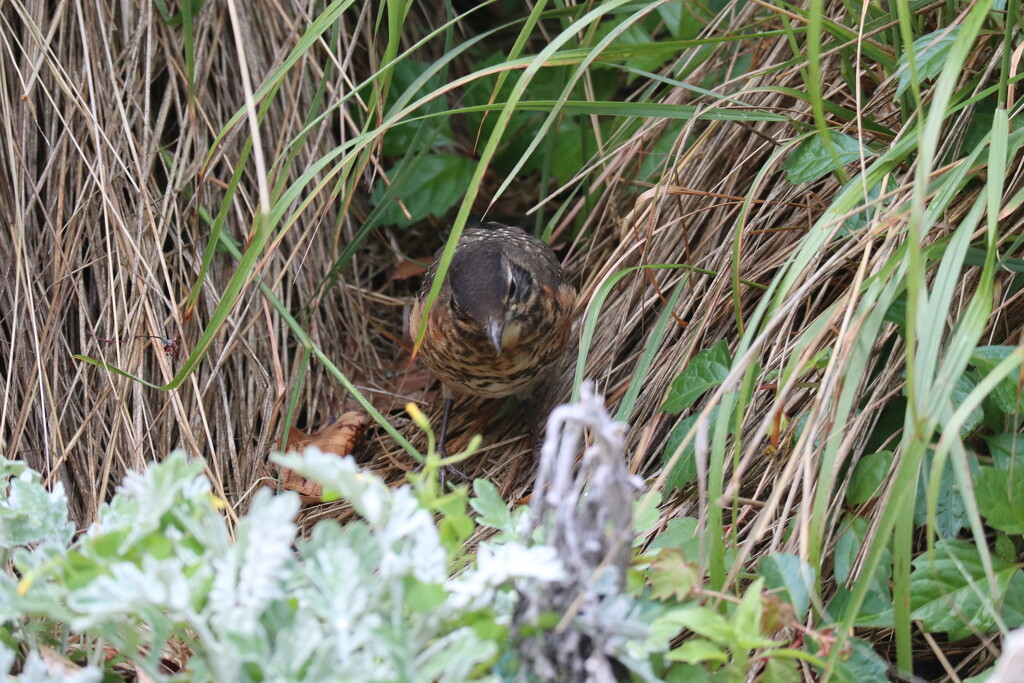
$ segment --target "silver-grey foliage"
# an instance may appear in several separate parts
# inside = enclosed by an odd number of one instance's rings
[[[531,535],[553,549],[566,570],[563,578],[520,588],[514,624],[520,635],[518,650],[524,666],[520,679],[611,682],[622,679],[628,668],[650,679],[646,663],[631,656],[625,643],[644,639],[649,632],[638,604],[624,592],[624,581],[630,558],[633,537],[632,508],[639,482],[628,474],[623,448],[624,425],[613,421],[591,383],[585,383],[578,404],[558,406],[550,415],[539,467],[531,516]],[[557,614],[563,621],[555,630],[528,629],[533,635],[522,635],[527,625],[534,626],[545,613]],[[587,445],[577,466],[582,443]]]
[[[667,647],[665,638],[649,638],[642,606],[622,590],[633,535],[630,519],[635,485],[626,475],[622,458],[622,432],[588,388],[580,405],[555,409],[542,459],[536,510],[510,510],[491,484],[476,481],[473,504],[479,523],[499,530],[470,556],[468,548],[443,542],[434,514],[408,485],[392,489],[347,458],[317,452],[276,457],[278,461],[349,502],[359,517],[343,526],[332,520],[319,521],[307,540],[296,537],[297,496],[259,491],[248,513],[231,528],[199,462],[178,451],[140,473],[130,473],[91,527],[74,539],[63,490],[46,491],[37,474],[20,463],[0,459],[0,556],[13,571],[0,572],[0,642],[18,643],[21,656],[0,644],[0,677],[13,669],[21,681],[92,681],[100,678],[106,654],[113,650],[155,681],[326,681],[611,680],[623,664],[648,680],[647,654]],[[567,628],[554,632],[538,618],[549,612],[566,618]],[[583,453],[579,475],[571,473],[584,432],[594,441]],[[168,675],[167,662],[177,662],[184,670]],[[88,667],[70,663],[69,654],[88,660]],[[451,577],[452,566],[466,568]]]

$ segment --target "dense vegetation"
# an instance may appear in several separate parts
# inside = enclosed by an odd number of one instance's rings
[[[451,450],[473,450],[459,466],[485,483],[444,496],[431,485],[432,461],[414,487],[390,491],[430,450],[440,405],[435,387],[410,358],[403,317],[423,264],[443,242],[451,249],[471,215],[511,216],[553,244],[581,292],[578,341],[547,403],[577,402],[590,379],[628,430],[612,454],[642,481],[631,526],[632,560],[598,602],[620,598],[630,633],[604,632],[587,643],[639,677],[872,680],[911,673],[930,680],[962,680],[991,669],[1005,634],[1024,623],[1024,448],[1021,444],[1024,133],[1019,96],[1023,34],[1019,2],[759,2],[446,2],[166,2],[51,4],[14,0],[0,5],[0,211],[9,228],[0,235],[0,443],[6,462],[0,540],[10,570],[0,583],[2,665],[33,681],[56,661],[72,676],[179,676],[204,680],[318,678],[342,665],[339,642],[370,667],[399,652],[380,676],[457,680],[543,673],[545,639],[568,613],[580,633],[610,622],[556,601],[533,623],[514,622],[515,595],[577,588],[550,557],[558,534],[528,533],[518,521],[545,508],[531,489],[532,445],[515,412],[484,401],[461,400]],[[353,460],[284,460],[336,498],[301,510],[293,496],[259,493],[270,451],[348,410],[372,423]],[[363,556],[351,584],[379,591],[381,610],[361,617],[423,626],[398,646],[389,631],[343,627],[312,608],[318,580],[335,591],[341,576],[310,573]],[[383,549],[383,505],[431,539],[429,545]],[[429,568],[374,583],[389,552],[430,554]],[[512,546],[539,569],[495,578],[483,566]],[[458,603],[458,580],[493,582],[495,605]],[[506,636],[512,628],[544,640],[529,655]],[[142,610],[110,597],[132,585]],[[605,417],[581,422],[596,434],[610,428]],[[465,653],[450,643],[465,628]]]

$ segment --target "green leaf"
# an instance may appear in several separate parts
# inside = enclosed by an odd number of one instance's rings
[[[989,373],[1012,352],[1017,348],[1013,346],[986,346],[977,347],[971,355],[970,363],[984,375]],[[1020,402],[1018,398],[1018,386],[1009,376],[1000,381],[990,395],[1000,410],[1007,415],[1012,415],[1021,411]]]
[[[582,126],[574,122],[569,122],[558,128],[555,144],[555,150],[551,164],[551,170],[554,176],[560,184],[566,184],[583,166],[591,151],[596,148],[596,137],[593,130],[590,126]]]
[[[390,128],[384,135],[382,146],[382,154],[393,157],[407,155],[419,128],[426,126],[438,128],[432,133],[431,148],[452,140],[448,118],[436,119],[422,120]],[[403,59],[394,66],[387,97],[387,109],[393,108],[401,97],[410,95],[409,91],[416,82],[433,65],[410,59]],[[444,84],[440,73],[436,73],[415,92],[418,97],[441,88]],[[440,112],[445,110],[443,99],[435,98],[409,116]]]
[[[662,679],[667,683],[709,683],[711,680],[711,675],[706,669],[698,664],[677,663],[671,666]]]
[[[854,564],[870,528],[870,521],[863,517],[850,515],[843,520],[841,527],[842,531],[837,539],[834,555],[834,571],[837,582],[845,583],[852,574]],[[879,592],[888,602],[889,596],[890,569],[892,560],[891,550],[886,549],[883,553],[874,577],[872,581],[872,592]]]
[[[726,651],[705,639],[696,638],[687,641],[680,646],[668,652],[664,657],[668,660],[694,664],[707,661],[721,664],[727,662],[729,658]]]
[[[976,387],[976,383],[968,375],[963,375],[957,381],[951,394],[951,399],[953,403],[954,407],[958,407]],[[982,422],[984,416],[981,406],[976,406],[964,423],[960,430],[960,436],[965,437],[971,434]]]
[[[384,208],[380,220],[382,224],[396,225],[404,227],[430,216],[442,216],[462,198],[472,178],[476,163],[473,159],[455,155],[429,154],[421,158],[410,172],[407,180],[399,190],[399,197],[411,216],[407,218],[396,201]],[[380,180],[370,200],[375,205],[382,201],[387,188],[383,180]]]
[[[700,540],[697,535],[698,520],[694,518],[674,518],[669,520],[664,531],[657,535],[649,545],[648,552],[654,552],[663,548],[678,548],[682,550],[685,557],[691,560],[697,560]]]
[[[1007,469],[1012,466],[1024,466],[1024,435],[1013,433],[1003,433],[996,435],[983,437],[989,446],[989,451],[995,466],[1001,469]]]
[[[684,121],[670,121],[664,128],[657,140],[652,146],[644,151],[639,172],[636,178],[644,180],[661,178],[666,169],[670,171],[672,162],[670,155],[675,147],[677,142],[685,127]]]
[[[680,600],[688,598],[700,583],[701,575],[694,564],[687,562],[682,551],[677,548],[663,548],[652,562],[650,570],[650,581],[652,589],[652,597],[657,600],[667,600],[674,597]]]
[[[773,553],[760,560],[758,567],[758,574],[763,577],[767,586],[785,596],[794,609],[798,621],[803,622],[809,609],[815,581],[815,573],[809,564],[796,555],[789,553]]]
[[[611,46],[634,48],[632,47],[643,47],[648,49],[642,51],[638,50],[636,56],[627,57],[624,62],[628,66],[645,71],[652,72],[657,70],[669,59],[677,54],[676,50],[672,48],[661,50],[656,49],[658,42],[652,39],[651,35],[641,26],[635,23],[627,28],[612,41]],[[595,33],[595,42],[602,39],[617,27],[613,21],[602,22],[600,27]]]
[[[802,679],[797,668],[796,660],[782,657],[770,657],[766,663],[763,675],[759,680],[763,683],[796,683]]]
[[[969,524],[966,508],[953,469],[952,461],[946,461],[941,475],[936,506],[936,516],[935,520],[936,534],[941,538],[953,538]],[[918,488],[915,504],[914,518],[917,525],[922,526],[927,525],[927,486],[932,460],[932,452],[926,455],[918,483]],[[972,469],[976,469],[976,460],[971,459]]]
[[[669,2],[671,3],[659,5],[656,10],[673,38],[677,39],[684,38],[693,38],[691,35],[682,36],[683,18],[686,13],[681,2]]]
[[[981,467],[974,481],[975,496],[980,514],[985,517],[990,526],[1010,534],[1024,534],[1024,467],[1017,466],[1007,470],[990,467]]]
[[[850,482],[846,494],[848,504],[857,505],[867,502],[879,494],[889,474],[893,460],[893,453],[889,451],[881,451],[862,457],[858,462],[850,478]]]
[[[404,581],[405,590],[403,594],[403,600],[407,608],[414,613],[426,613],[434,610],[444,604],[447,598],[447,593],[443,585],[419,581],[408,575]]]
[[[783,164],[783,168],[787,174],[787,180],[792,184],[811,182],[840,167],[864,157],[876,156],[877,152],[861,146],[857,139],[830,129],[828,133],[835,155],[830,151],[822,137],[816,134],[809,137],[796,147]]]
[[[1013,540],[1006,533],[1000,533],[996,535],[993,547],[993,551],[995,555],[1007,561],[1015,561],[1017,556],[1016,548]]]
[[[697,472],[695,457],[695,440],[691,440],[669,474],[666,481],[666,490],[670,491],[684,486],[695,481]],[[696,414],[682,419],[673,429],[667,440],[663,456],[663,463],[668,463],[677,449],[700,416]],[[717,418],[718,406],[714,406],[708,417],[709,433]]]
[[[850,650],[849,654],[839,657],[836,663],[831,680],[841,683],[862,683],[866,681],[883,681],[888,680],[888,667],[885,662],[871,646],[867,641],[854,637],[847,640]]]
[[[853,623],[858,626],[874,628],[890,628],[894,627],[894,621],[892,601],[888,587],[886,587],[886,596],[876,592],[869,592],[862,602]],[[850,591],[844,587],[838,587],[827,607],[832,622],[843,618],[848,609],[852,595]]]
[[[914,559],[910,587],[912,618],[923,622],[925,628],[929,633],[947,632],[951,642],[961,640],[976,632],[987,633],[995,628],[995,620],[992,611],[1001,603],[1012,578],[1019,570],[1016,564],[992,556],[992,561],[997,595],[991,595],[989,583],[977,549],[970,543],[957,539],[947,539],[936,542],[932,558],[923,554]]]
[[[733,616],[736,648],[747,651],[779,645],[776,641],[763,637],[761,630],[761,620],[763,612],[763,603],[762,590],[765,582],[763,578],[758,578],[748,587]]]
[[[699,562],[702,540],[707,547],[707,541],[697,534],[698,521],[693,518],[676,518],[669,521],[665,530],[654,539],[649,546],[647,552],[652,555],[662,548],[670,547],[680,549],[686,559],[692,562]],[[727,548],[725,552],[725,563],[730,564],[734,561],[736,552],[734,548]]]
[[[1009,629],[1015,629],[1024,625],[1024,572],[1017,572],[1013,576],[1007,588],[1001,609],[1001,613],[1005,626]]]
[[[995,665],[993,665],[976,675],[961,679],[963,683],[989,683],[991,677],[995,671]]]
[[[694,605],[688,605],[677,609],[671,610],[660,617],[656,618],[652,624],[652,630],[657,629],[660,633],[672,628],[676,633],[683,628],[688,629],[717,643],[724,644],[730,644],[734,642],[734,631],[731,624],[721,615],[711,608]]]
[[[507,505],[500,495],[496,487],[489,481],[482,479],[476,479],[473,483],[475,497],[471,498],[469,502],[471,506],[478,514],[477,523],[481,525],[498,529],[506,533],[514,533],[513,517]]]
[[[468,515],[462,514],[449,514],[442,517],[438,524],[438,532],[440,533],[441,539],[446,548],[453,549],[457,549],[472,535],[476,528],[474,522]]]
[[[699,397],[709,390],[720,385],[728,375],[732,362],[726,341],[722,340],[711,347],[696,354],[689,362],[686,367],[673,381],[661,409],[669,414],[677,414],[692,406]]]
[[[961,28],[957,26],[949,29],[943,29],[924,35],[913,42],[911,49],[914,59],[914,67],[918,81],[932,78],[939,74],[949,55],[950,49],[955,42]],[[899,57],[897,64],[897,72],[898,82],[895,95],[899,96],[910,86],[911,76],[909,65],[908,52]]]
[[[647,537],[647,532],[652,531],[656,528],[661,526],[661,513],[659,506],[661,499],[661,492],[655,491],[650,491],[638,497],[633,506],[633,528],[637,535],[634,544],[642,543],[643,537]]]

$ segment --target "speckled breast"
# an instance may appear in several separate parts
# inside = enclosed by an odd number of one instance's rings
[[[451,390],[484,397],[502,397],[520,393],[530,388],[565,353],[571,332],[571,312],[561,298],[554,294],[537,298],[538,309],[526,311],[523,316],[508,323],[502,338],[502,352],[497,354],[487,337],[477,328],[463,325],[439,306],[431,311],[420,357],[430,370]]]

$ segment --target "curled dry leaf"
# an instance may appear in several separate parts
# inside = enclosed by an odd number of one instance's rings
[[[290,430],[284,451],[300,451],[311,445],[326,453],[345,455],[351,454],[369,426],[369,417],[361,411],[349,411],[330,421],[311,434],[307,434],[293,427]],[[304,505],[319,502],[322,494],[322,486],[286,468],[281,468],[269,462],[265,468],[264,482],[269,486],[277,487],[279,481],[280,489],[296,492]]]

